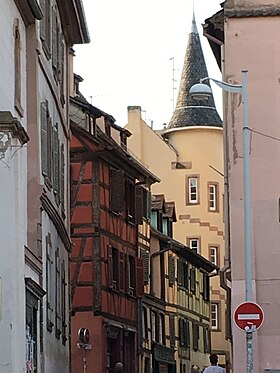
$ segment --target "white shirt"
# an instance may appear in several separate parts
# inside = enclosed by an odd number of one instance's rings
[[[204,371],[204,373],[224,373],[224,368],[221,367],[216,365],[210,365],[212,366],[208,366]]]

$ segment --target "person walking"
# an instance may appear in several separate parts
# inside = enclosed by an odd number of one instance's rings
[[[209,357],[209,358],[211,365],[207,367],[204,371],[204,373],[223,373],[225,372],[223,368],[217,365],[218,363],[218,355],[214,354],[211,354]]]

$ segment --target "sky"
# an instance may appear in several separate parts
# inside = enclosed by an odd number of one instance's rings
[[[193,13],[193,0],[186,0],[83,0],[84,9],[91,40],[89,44],[75,45],[74,72],[85,80],[80,84],[80,90],[90,103],[114,117],[117,124],[123,127],[127,122],[127,106],[141,106],[143,119],[155,129],[161,129],[164,123],[169,123],[175,107],[183,64]],[[207,66],[209,76],[221,80],[221,75],[207,40],[202,34],[202,22],[220,9],[221,0],[194,0],[195,16]],[[222,117],[222,89],[212,86],[218,112]]]

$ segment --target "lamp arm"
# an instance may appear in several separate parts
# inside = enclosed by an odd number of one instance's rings
[[[200,79],[200,83],[202,83],[207,80],[211,80],[212,81],[221,88],[226,91],[233,93],[242,93],[242,85],[236,84],[232,84],[214,79],[209,77],[205,77],[205,78]]]

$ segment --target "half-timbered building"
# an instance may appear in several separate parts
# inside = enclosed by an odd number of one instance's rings
[[[72,98],[71,121],[72,138],[71,146],[71,234],[73,245],[71,256],[72,312],[72,373],[80,371],[86,363],[92,373],[113,372],[116,363],[121,362],[124,367],[124,373],[138,372],[137,350],[138,342],[138,299],[143,296],[144,289],[143,274],[143,259],[139,256],[138,241],[138,226],[146,219],[150,185],[159,180],[126,150],[126,142],[129,132],[115,125],[114,118],[91,105],[79,94],[78,85],[82,78],[75,76],[76,89]],[[79,343],[81,328],[89,330],[89,343],[86,348]]]
[[[141,328],[140,359],[141,373],[157,373],[161,372],[174,373],[189,373],[202,370],[208,363],[208,355],[210,351],[210,298],[209,279],[211,272],[217,270],[216,266],[190,248],[173,239],[172,223],[176,221],[175,206],[174,202],[166,202],[164,195],[152,195],[152,202],[150,238],[150,251],[143,252],[145,267],[144,275],[145,289],[145,294],[141,301]]]

